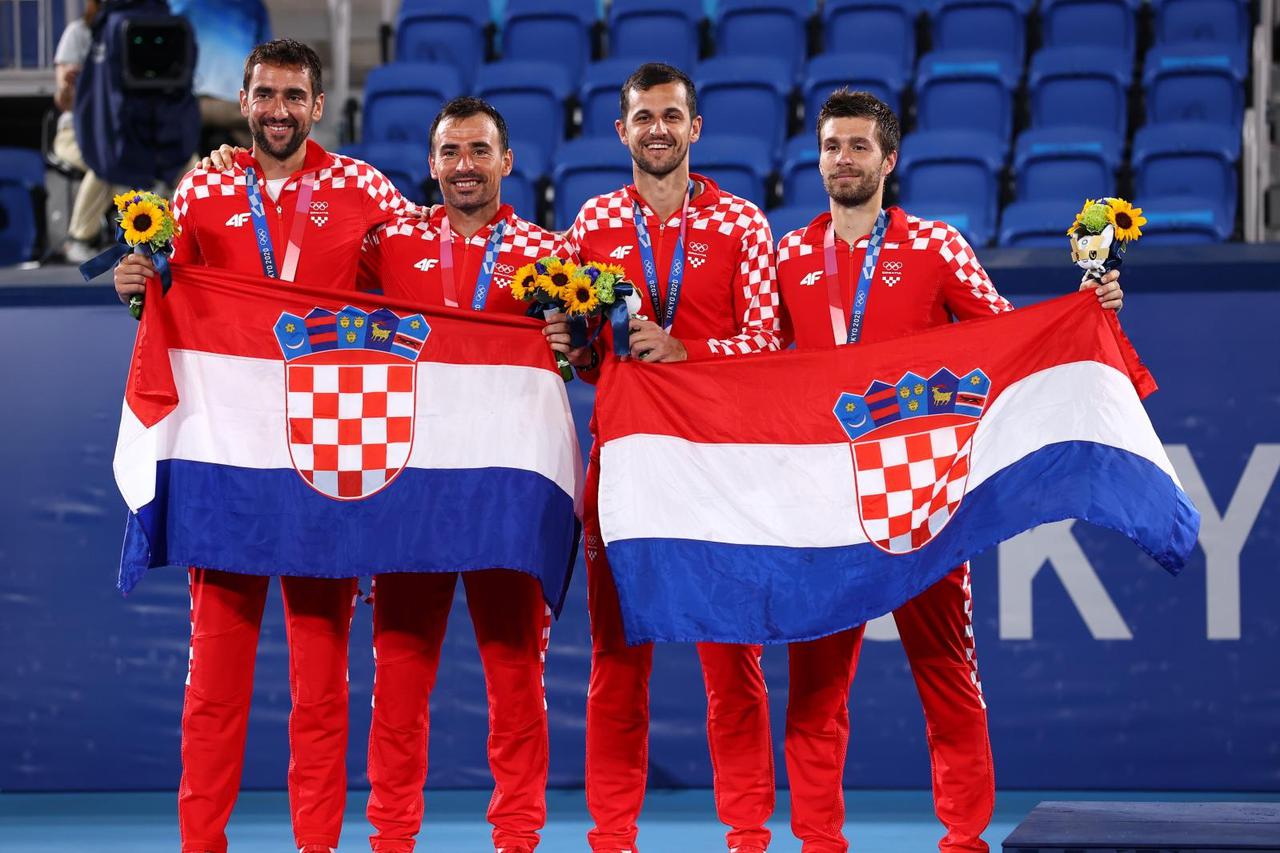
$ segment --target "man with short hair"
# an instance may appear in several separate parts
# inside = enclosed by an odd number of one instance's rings
[[[569,248],[580,261],[620,264],[637,287],[644,309],[630,321],[631,355],[645,364],[772,350],[779,348],[772,238],[765,218],[754,204],[724,191],[707,177],[689,171],[689,146],[698,140],[702,125],[692,81],[682,71],[660,62],[641,65],[622,86],[617,134],[632,154],[634,184],[586,201],[568,234]],[[600,536],[597,506],[600,458],[594,447],[589,462],[584,515],[593,658],[587,700],[586,797],[595,826],[587,835],[594,853],[634,852],[647,775],[649,712],[648,684],[652,665],[653,644],[627,646],[616,589]],[[729,826],[728,846],[738,853],[763,853],[771,835],[764,826],[774,806],[774,778],[766,686],[760,664],[761,646],[703,643],[698,645],[708,700],[708,736],[718,817]],[[609,329],[595,348],[571,349],[567,326],[559,321],[544,329],[555,349],[565,352],[586,378],[592,376],[602,358],[613,358]]]
[[[900,128],[894,111],[869,93],[840,90],[829,96],[818,117],[819,167],[831,204],[806,227],[788,233],[778,243],[778,279],[782,296],[785,332],[800,348],[829,347],[887,340],[960,320],[987,317],[1013,309],[997,292],[965,238],[948,223],[918,219],[897,207],[882,209],[884,184],[897,162]],[[973,633],[969,564],[964,564],[893,613],[922,700],[932,766],[935,810],[947,831],[939,846],[943,853],[989,850],[980,837],[991,819],[995,790],[985,702],[978,676]],[[842,777],[849,734],[848,699],[865,627],[861,626],[813,641],[789,645],[790,680],[784,752],[792,791],[792,830],[803,841],[803,853],[845,853]],[[1099,283],[1087,280],[1080,288],[1095,288],[1102,307],[1118,311],[1124,298],[1114,271]]]
[[[379,286],[386,295],[422,303],[523,316],[528,304],[511,296],[511,278],[521,266],[562,251],[562,239],[519,217],[500,198],[500,186],[514,164],[505,121],[498,111],[480,99],[462,96],[447,103],[431,124],[429,161],[431,173],[441,186],[444,202],[428,219],[400,218],[371,232],[361,264],[361,287]],[[461,573],[485,677],[489,709],[488,759],[496,785],[486,815],[493,826],[492,839],[498,853],[533,853],[546,817],[545,794],[549,755],[543,672],[551,616],[536,578],[518,571],[496,568]],[[386,573],[374,579],[374,646],[376,667],[368,762],[371,788],[367,815],[376,831],[369,842],[376,853],[410,853],[421,825],[429,730],[429,704],[458,573]]]
[[[368,232],[410,208],[388,180],[369,164],[327,152],[307,136],[324,109],[320,61],[311,47],[285,38],[257,46],[245,61],[241,108],[255,142],[252,151],[239,153],[230,171],[194,168],[179,183],[172,209],[180,230],[172,260],[328,287],[354,286],[362,241]],[[226,853],[225,828],[238,794],[253,685],[253,669],[269,578],[195,567],[190,570],[192,635],[182,723],[182,777],[179,790],[179,821],[182,853]],[[295,841],[302,853],[327,853],[337,847],[345,805],[348,722],[347,651],[357,580],[285,576],[281,578],[290,660],[290,759],[288,782]],[[154,270],[147,257],[127,254],[115,271],[115,288],[122,301],[142,292]]]

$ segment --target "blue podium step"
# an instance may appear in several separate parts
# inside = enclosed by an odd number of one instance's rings
[[[1280,803],[1187,802],[1149,803],[1111,802],[1043,802],[1039,804],[1003,843],[1003,853],[1235,853],[1242,850],[1257,853],[1280,853]]]

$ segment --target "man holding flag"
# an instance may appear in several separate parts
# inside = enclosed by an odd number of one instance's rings
[[[386,295],[420,303],[523,316],[528,305],[511,296],[512,274],[522,266],[561,251],[561,238],[517,216],[500,198],[501,180],[511,172],[513,161],[505,120],[490,104],[473,97],[459,97],[446,104],[431,125],[429,162],[446,202],[427,219],[401,218],[370,233],[360,270],[361,289],[380,287]],[[496,568],[461,573],[486,681],[490,726],[487,754],[496,785],[487,811],[498,853],[532,853],[545,822],[549,749],[543,671],[552,615],[536,577],[521,572]],[[369,749],[371,847],[380,853],[410,853],[422,823],[429,728],[429,706],[458,573],[387,573],[374,579],[374,646],[376,667]]]
[[[245,61],[241,108],[255,142],[252,151],[239,154],[231,171],[195,168],[180,181],[172,207],[180,232],[174,242],[174,261],[325,287],[353,287],[365,234],[410,208],[388,179],[368,164],[326,151],[307,137],[324,110],[320,61],[311,47],[283,38],[257,46]],[[182,778],[178,794],[182,853],[225,853],[225,828],[238,794],[253,683],[253,668],[269,577],[192,567],[190,571],[192,635],[182,726]],[[288,780],[295,842],[302,853],[326,853],[337,847],[345,804],[348,719],[348,641],[356,589],[356,578],[281,577],[290,655],[290,762]],[[115,270],[115,287],[122,301],[142,292],[154,270],[148,258],[129,254]]]
[[[819,166],[831,206],[805,227],[786,234],[778,243],[778,278],[784,309],[784,332],[800,348],[823,348],[892,339],[959,320],[986,317],[1013,309],[997,292],[964,237],[952,225],[912,217],[897,207],[882,209],[885,180],[896,164],[901,131],[894,111],[868,93],[840,90],[829,96],[818,117]],[[991,819],[995,790],[985,702],[978,677],[973,632],[969,566],[967,562],[893,613],[923,704],[932,766],[935,809],[947,832],[939,847],[945,853],[988,850],[980,837]],[[865,627],[860,626],[815,640],[791,644],[785,753],[792,794],[792,827],[807,853],[843,853],[849,846],[843,835],[842,777],[849,733],[848,698]],[[1095,288],[1102,307],[1118,311],[1124,298],[1114,270],[1099,283],[1086,279],[1080,289]]]
[[[689,147],[702,132],[694,85],[684,72],[659,62],[641,65],[622,86],[617,133],[632,155],[634,184],[586,201],[568,234],[569,250],[581,261],[620,264],[641,292],[642,311],[630,320],[630,354],[648,364],[778,349],[779,345],[772,240],[766,220],[755,205],[722,190],[709,178],[690,172]],[[627,646],[615,584],[601,541],[597,504],[600,469],[598,449],[593,449],[588,470],[584,517],[593,661],[587,700],[586,797],[595,825],[587,835],[594,853],[634,852],[647,775],[649,712],[648,684],[652,663],[653,644]],[[737,853],[763,853],[771,835],[764,825],[774,806],[774,776],[766,687],[760,665],[761,646],[701,642],[698,646],[708,699],[708,733],[718,817],[729,826],[728,847]],[[595,348],[571,349],[567,324],[555,321],[544,330],[555,349],[566,353],[587,379],[603,359],[613,358],[609,329]]]

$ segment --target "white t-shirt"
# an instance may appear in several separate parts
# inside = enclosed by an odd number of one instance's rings
[[[265,181],[266,192],[272,201],[277,201],[284,185],[288,181],[288,177]]]
[[[66,25],[56,47],[54,59],[55,64],[83,66],[87,60],[92,44],[92,32],[82,18],[77,18]],[[60,131],[72,127],[73,119],[70,110],[59,114],[57,129]]]

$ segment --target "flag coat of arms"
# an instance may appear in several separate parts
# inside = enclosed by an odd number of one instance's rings
[[[746,356],[668,366],[618,363],[602,383],[596,411],[601,448],[600,524],[619,594],[628,641],[779,643],[812,639],[855,626],[897,608],[972,556],[1039,524],[1073,517],[1121,532],[1171,573],[1179,570],[1196,542],[1200,516],[1187,498],[1140,401],[1156,387],[1112,313],[1101,310],[1092,294],[1083,292],[1006,314],[874,345]]]
[[[580,458],[565,388],[536,321],[442,308],[426,308],[362,294],[312,289],[177,264],[169,293],[149,292],[129,374],[115,459],[116,481],[130,510],[118,584],[127,593],[150,569],[173,564],[252,574],[348,577],[400,571],[461,571],[501,567],[538,576],[549,604],[559,607],[577,549]]]

